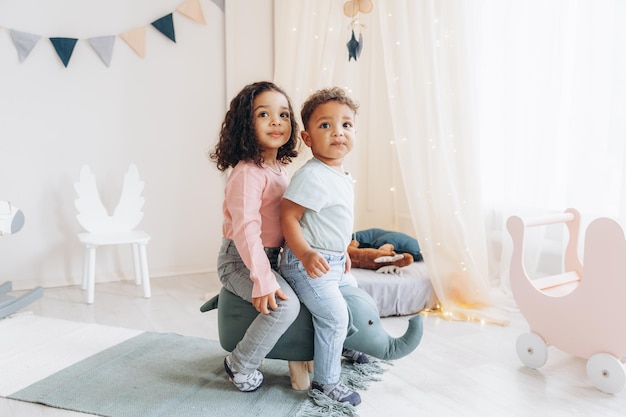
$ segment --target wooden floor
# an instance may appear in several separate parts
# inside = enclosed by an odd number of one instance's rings
[[[361,392],[363,402],[358,408],[360,417],[401,416],[545,416],[556,417],[587,416],[620,417],[626,415],[626,390],[614,395],[606,394],[593,387],[586,376],[585,361],[550,347],[547,364],[537,371],[524,367],[515,353],[516,336],[528,330],[523,317],[517,312],[505,313],[511,321],[508,326],[484,325],[474,322],[452,322],[433,316],[426,316],[424,338],[419,347],[407,357],[394,361],[380,381]],[[83,291],[78,287],[46,289],[42,298],[25,309],[44,316],[159,332],[174,332],[185,335],[217,339],[217,317],[215,312],[200,313],[199,308],[206,298],[217,293],[221,285],[213,273],[152,279],[152,299],[141,298],[141,288],[128,281],[96,285],[95,304],[85,305]],[[0,416],[23,417],[52,416],[85,416],[81,414],[0,398]],[[406,328],[407,317],[383,318],[383,325],[392,336],[400,336]]]

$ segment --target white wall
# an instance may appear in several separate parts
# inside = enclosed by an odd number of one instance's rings
[[[231,51],[232,63],[247,65],[233,71],[225,65],[225,33],[240,35],[250,49],[241,51],[244,56],[252,50],[254,41],[260,41],[261,47],[271,45],[271,24],[263,23],[267,31],[230,19],[231,25],[225,29],[224,12],[210,0],[200,0],[207,24],[202,26],[175,11],[176,44],[150,26],[150,22],[176,10],[183,0],[55,0],[1,0],[0,8],[0,200],[9,200],[25,212],[26,224],[20,232],[0,238],[0,282],[11,279],[16,289],[77,284],[80,280],[83,252],[75,236],[82,231],[75,218],[73,184],[83,163],[89,164],[96,176],[105,205],[112,211],[118,198],[124,173],[131,162],[136,163],[145,185],[144,219],[139,227],[154,236],[147,250],[151,276],[179,274],[214,269],[221,236],[221,205],[224,179],[205,155],[215,142],[227,101],[225,80],[236,86],[257,70],[261,79],[271,73],[272,53],[262,54],[257,49],[254,63],[237,57],[240,51]],[[117,34],[146,25],[146,57],[141,59],[120,37],[116,38],[111,66],[107,68],[88,44],[88,37]],[[132,278],[132,265],[129,248],[103,248],[98,251],[96,280],[105,281]],[[14,29],[43,36],[28,58],[20,64],[8,29]],[[271,13],[271,1],[249,2],[228,0],[226,4],[229,11],[261,17]],[[48,38],[54,36],[79,38],[67,69],[61,63]]]
[[[226,48],[225,53],[227,73],[226,80],[226,95],[228,104],[242,87],[252,82],[261,81],[273,81],[273,63],[274,59],[273,38],[274,31],[273,22],[273,0],[225,0],[226,36]]]

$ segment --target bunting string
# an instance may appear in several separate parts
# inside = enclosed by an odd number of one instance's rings
[[[173,14],[178,13],[199,24],[206,25],[206,21],[203,12],[200,0],[186,0],[176,8],[176,10],[154,21],[147,25],[134,28],[116,35],[101,36],[85,39],[107,67],[111,64],[116,37],[120,37],[139,57],[144,58],[146,53],[146,29],[151,26],[174,43],[176,42]],[[18,56],[19,62],[24,62],[33,49],[39,42],[42,36],[8,28]],[[77,42],[82,39],[69,37],[50,37],[49,39],[64,67],[68,66]],[[215,4],[224,12],[224,0],[211,0]]]

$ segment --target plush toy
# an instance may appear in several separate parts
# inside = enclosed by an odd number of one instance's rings
[[[400,232],[376,228],[365,229],[367,230],[356,231],[353,236],[353,239],[359,242],[359,248],[378,248],[388,243],[394,245],[394,251],[398,253],[408,253],[412,255],[414,261],[418,262],[423,260],[420,247],[416,239],[404,233]]]
[[[401,268],[409,265],[413,263],[413,256],[407,253],[399,254],[394,251],[394,246],[388,243],[376,248],[360,248],[359,241],[352,240],[348,248],[348,254],[351,261],[352,267],[366,269],[375,270],[380,273],[401,273]]]

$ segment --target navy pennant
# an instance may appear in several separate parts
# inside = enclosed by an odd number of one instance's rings
[[[75,46],[77,39],[73,38],[50,38],[50,42],[51,41],[59,57],[62,61],[65,67],[67,67]]]
[[[151,23],[154,27],[167,37],[174,42],[176,42],[175,37],[172,13],[171,13]]]

